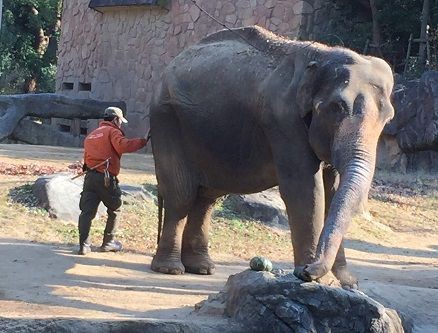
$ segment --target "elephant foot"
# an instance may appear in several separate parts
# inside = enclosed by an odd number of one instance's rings
[[[334,274],[330,271],[328,273],[321,277],[316,279],[316,283],[317,282],[321,284],[333,287],[341,288],[342,286],[340,282]]]
[[[310,265],[306,265],[304,266],[300,266],[295,268],[294,273],[295,276],[304,281],[308,282],[315,281],[321,284],[334,287],[342,287],[341,283],[340,282],[336,276],[330,271],[326,274],[320,277],[311,276],[306,270],[306,268]]]
[[[332,269],[333,274],[334,274],[339,281],[340,281],[342,288],[347,289],[358,289],[358,281],[357,277],[352,274],[347,268],[345,265],[341,266],[337,266],[335,265]]]
[[[325,264],[324,264],[320,262],[317,262],[303,266],[299,266],[295,268],[294,273],[295,276],[304,281],[309,282],[314,281],[318,279],[323,277],[325,275],[330,271]]]
[[[213,275],[215,272],[215,264],[210,258],[208,254],[194,254],[186,255],[182,254],[182,262],[185,268],[185,271],[191,273],[203,275]]]
[[[177,259],[159,256],[155,255],[153,258],[151,265],[151,269],[156,272],[167,274],[175,275],[179,275],[184,274],[185,270],[184,266],[181,261],[182,260]]]

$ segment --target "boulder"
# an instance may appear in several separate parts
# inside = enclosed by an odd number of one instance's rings
[[[283,229],[289,229],[287,213],[286,210],[285,205],[279,194],[278,187],[276,187],[265,191],[257,193],[244,195],[230,195],[225,199],[223,204],[229,209],[236,213],[240,216],[260,221],[271,227],[277,227]]]
[[[395,110],[395,118],[385,126],[380,142],[379,147],[378,167],[384,169],[389,169],[405,171],[414,171],[418,170],[433,171],[438,171],[438,71],[428,71],[423,74],[420,79],[416,80],[406,81],[399,79],[394,88],[393,95],[393,103]]]
[[[411,328],[407,323],[405,329],[396,311],[387,308],[359,291],[332,287],[314,282],[306,283],[298,279],[291,273],[287,274],[281,271],[274,273],[247,270],[238,274],[230,276],[223,290],[196,306],[194,314],[200,316],[220,315],[230,317],[233,322],[240,323],[246,332],[291,332],[308,333],[313,332],[362,333],[393,333],[410,332]]]
[[[123,204],[134,204],[143,201],[151,201],[156,200],[156,198],[152,193],[148,191],[143,187],[123,184],[120,184],[120,188],[122,192],[122,198]]]
[[[286,208],[279,192],[278,187],[274,187],[265,191],[253,194],[237,195],[236,194],[227,196],[222,205],[224,206],[235,215],[239,217],[259,221],[272,228],[276,228],[284,230],[290,230]],[[358,209],[357,213],[368,219],[370,214],[367,207],[367,203],[364,201]]]
[[[48,211],[51,217],[67,221],[77,222],[80,212],[79,205],[80,195],[82,191],[84,177],[77,178],[73,180],[71,179],[74,175],[70,173],[54,173],[56,174],[46,175],[38,178],[35,182],[32,189],[34,194],[38,200],[40,206]],[[131,204],[143,200],[151,200],[152,196],[141,187],[129,185],[120,185],[122,192],[122,200],[124,204]],[[98,210],[98,216],[107,212],[105,206],[101,203]]]
[[[403,82],[396,85],[393,94],[393,102],[396,112],[394,119],[385,127],[384,133],[395,135],[400,148],[405,152],[424,151],[430,150],[434,151],[438,151],[438,71],[428,71],[423,74],[420,79],[407,82]]]

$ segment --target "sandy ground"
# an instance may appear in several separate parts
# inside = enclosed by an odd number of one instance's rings
[[[120,319],[134,318],[175,319],[184,319],[193,308],[193,305],[208,297],[211,293],[219,291],[229,275],[242,271],[244,267],[234,263],[218,263],[218,273],[213,276],[204,277],[198,275],[186,274],[178,277],[156,273],[150,270],[151,256],[130,253],[112,254],[96,252],[86,256],[76,256],[74,248],[53,245],[35,244],[14,239],[0,238],[0,261],[3,273],[0,282],[0,316],[15,318],[49,318],[58,317],[67,318]]]
[[[31,243],[23,237],[0,235],[0,317],[13,318],[58,318],[117,319],[149,318],[158,319],[183,319],[193,310],[193,305],[221,289],[229,275],[245,270],[248,264],[237,258],[215,257],[218,272],[213,276],[200,276],[189,274],[181,276],[171,276],[154,273],[150,269],[151,257],[143,254],[127,253],[118,254],[96,253],[83,257],[74,255],[75,247]],[[350,240],[346,242],[347,254],[352,269],[360,278],[360,289],[383,304],[402,312],[415,322],[414,332],[429,333],[438,333],[438,234],[388,233],[388,240],[381,244],[370,240]],[[11,145],[0,145],[0,162],[14,161],[21,163],[70,163],[81,158],[81,149]],[[123,160],[121,177],[149,177],[153,172],[153,161],[150,155],[127,154]],[[290,269],[290,263],[275,263]]]

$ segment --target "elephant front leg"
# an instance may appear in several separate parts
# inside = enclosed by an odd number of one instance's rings
[[[350,289],[358,289],[358,281],[357,277],[352,274],[348,268],[346,259],[345,254],[344,246],[344,242],[342,241],[337,253],[335,262],[332,268],[332,272],[339,281],[343,288]],[[338,187],[339,183],[339,175],[337,171],[331,166],[326,166],[323,171],[324,186],[325,194],[325,218],[327,218],[332,199]]]
[[[211,215],[215,203],[215,199],[198,197],[194,205],[188,214],[187,223],[184,230],[182,248],[182,262],[185,268],[186,272],[205,275],[210,275],[215,273],[215,265],[209,256],[208,245],[208,237]]]
[[[303,274],[303,270],[306,264],[314,261],[319,238],[324,222],[324,193],[322,179],[322,173],[317,165],[313,168],[309,168],[309,173],[301,173],[301,177],[294,176],[280,179],[280,190],[282,197],[285,202],[289,219],[294,256],[294,263],[295,267],[294,274],[301,279],[306,280]]]
[[[269,133],[273,155],[277,173],[281,197],[285,203],[288,215],[294,256],[294,274],[299,278],[306,281],[312,280],[305,271],[306,265],[314,262],[320,236],[324,223],[324,188],[321,162],[314,154],[308,140],[308,134],[301,125],[301,119],[298,124],[283,122],[276,123],[275,130]]]
[[[153,258],[151,265],[151,269],[157,272],[176,275],[183,274],[185,270],[181,260],[181,249],[182,235],[186,221],[185,214],[176,212],[176,210],[171,208],[165,208],[165,216],[163,226],[163,232],[158,245],[157,251]]]

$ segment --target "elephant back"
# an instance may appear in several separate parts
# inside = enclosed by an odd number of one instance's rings
[[[231,29],[225,29],[211,34],[201,40],[198,44],[208,44],[226,42],[234,42],[245,43],[262,52],[269,52],[282,54],[286,53],[289,44],[293,44],[293,41],[285,37],[280,36],[262,27],[256,25],[246,27]]]

